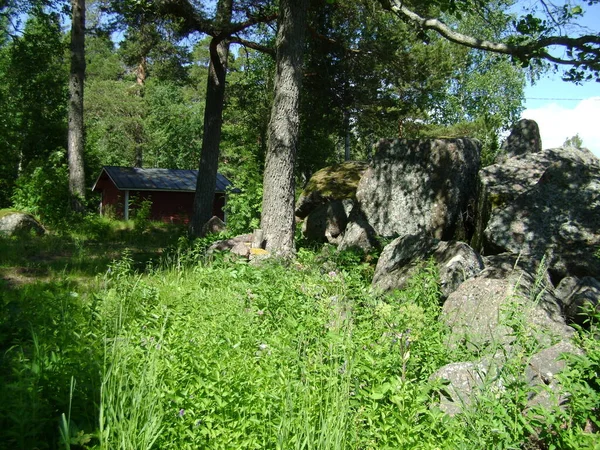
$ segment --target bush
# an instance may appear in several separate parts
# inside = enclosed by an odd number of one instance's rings
[[[62,222],[71,214],[69,201],[68,168],[66,164],[64,150],[53,152],[48,161],[34,169],[29,173],[25,173],[18,178],[12,198],[14,208],[28,212],[39,217],[44,222],[53,224]]]
[[[259,227],[260,225],[260,217],[263,191],[261,182],[257,180],[248,180],[246,184],[240,188],[240,193],[229,192],[225,207],[225,211],[227,215],[227,229],[233,235],[237,235],[247,233]]]

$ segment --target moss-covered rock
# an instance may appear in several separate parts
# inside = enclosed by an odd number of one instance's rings
[[[302,219],[306,217],[319,206],[334,200],[354,199],[359,181],[367,167],[368,163],[361,161],[349,161],[326,167],[316,172],[310,179],[300,197],[296,205],[296,216]]]
[[[15,235],[29,235],[34,234],[39,236],[45,234],[46,231],[42,224],[37,221],[33,216],[25,213],[14,212],[0,217],[0,235],[12,236]]]

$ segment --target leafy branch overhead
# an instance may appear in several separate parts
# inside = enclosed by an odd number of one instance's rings
[[[259,9],[255,11],[247,11],[243,20],[229,22],[225,23],[215,20],[206,17],[204,13],[193,5],[189,0],[159,0],[156,4],[160,12],[178,20],[179,30],[182,34],[190,33],[195,31],[207,34],[219,41],[232,38],[236,42],[261,51],[272,53],[272,50],[241,38],[235,37],[236,34],[244,31],[260,23],[267,23],[277,19],[277,13],[269,9]]]
[[[533,60],[541,61],[545,60],[554,64],[571,66],[564,75],[565,80],[577,82],[594,79],[600,82],[600,35],[591,33],[575,36],[567,35],[566,31],[573,20],[582,16],[584,12],[580,6],[570,7],[566,5],[558,7],[543,1],[539,3],[547,20],[540,19],[537,15],[530,13],[513,21],[515,31],[500,41],[486,40],[458,32],[449,26],[441,18],[425,17],[399,0],[379,0],[383,7],[403,20],[416,25],[423,30],[432,30],[452,42],[465,46],[491,52],[509,55],[526,66]],[[472,5],[483,9],[483,2],[479,0],[472,2],[450,0],[439,2],[441,10],[460,16],[460,12],[472,7]],[[599,3],[598,0],[588,0],[590,6]],[[557,56],[562,51],[563,55]]]

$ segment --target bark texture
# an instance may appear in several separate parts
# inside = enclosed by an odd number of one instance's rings
[[[212,217],[213,205],[220,151],[221,128],[225,89],[227,63],[229,44],[224,38],[228,35],[222,33],[212,38],[210,45],[210,59],[205,108],[203,138],[192,220],[190,226],[190,235],[196,237],[202,236],[205,223]],[[220,0],[218,6],[217,21],[224,26],[230,24],[232,13],[232,0]]]
[[[85,182],[83,154],[84,146],[84,133],[83,110],[85,66],[85,0],[71,0],[72,12],[71,45],[71,59],[69,85],[68,133],[69,188],[71,200],[71,208],[75,211],[80,212],[84,211]]]
[[[276,256],[290,257],[294,252],[294,229],[295,225],[294,212],[295,188],[294,170],[299,130],[299,98],[302,80],[302,65],[306,24],[306,11],[308,7],[308,0],[281,0],[280,5],[279,24],[276,43],[277,53],[274,99],[268,133],[268,146],[265,164],[261,226],[264,231],[266,242],[266,249]]]

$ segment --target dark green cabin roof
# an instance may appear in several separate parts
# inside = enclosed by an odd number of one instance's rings
[[[104,171],[119,190],[158,191],[166,191],[195,192],[198,170],[153,168],[147,168],[108,166],[104,166],[92,189],[94,191]],[[215,192],[220,193],[226,192],[228,188],[232,186],[231,182],[219,172],[217,176]],[[236,188],[233,192],[240,192]]]

